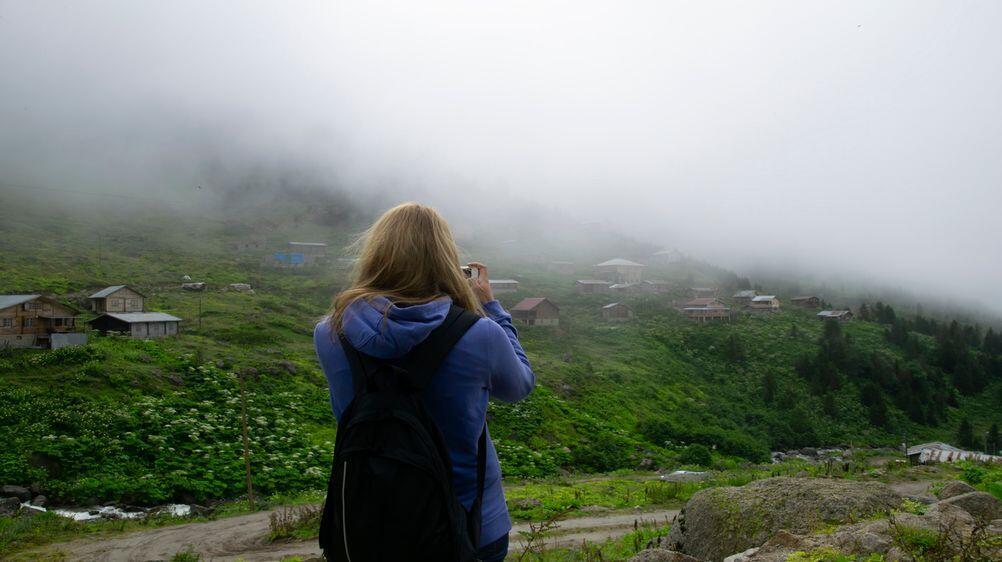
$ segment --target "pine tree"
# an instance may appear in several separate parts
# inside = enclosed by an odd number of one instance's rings
[[[995,455],[999,454],[1000,446],[1002,446],[1002,441],[1000,441],[998,423],[993,423],[989,430],[986,439],[986,443],[985,452],[989,454]]]
[[[976,439],[975,438],[973,428],[970,422],[967,418],[964,418],[959,425],[957,435],[957,441],[959,447],[968,449],[977,447]]]
[[[775,399],[778,389],[777,381],[776,381],[774,373],[770,370],[765,373],[762,380],[763,388],[763,399],[766,404],[772,404]]]

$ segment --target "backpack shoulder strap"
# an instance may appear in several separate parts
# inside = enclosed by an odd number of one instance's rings
[[[462,337],[481,317],[456,305],[452,305],[446,317],[440,326],[431,332],[427,338],[412,351],[407,360],[411,371],[410,383],[414,389],[419,390],[426,388],[451,350]]]

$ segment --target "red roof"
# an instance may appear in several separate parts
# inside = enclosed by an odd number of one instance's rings
[[[547,299],[543,297],[534,297],[532,298],[526,298],[517,304],[511,309],[514,311],[529,311],[534,309]],[[550,304],[553,305],[552,301]]]

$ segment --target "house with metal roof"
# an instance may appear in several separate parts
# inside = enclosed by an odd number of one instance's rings
[[[749,303],[749,308],[753,310],[762,311],[778,311],[780,308],[780,300],[775,295],[760,295],[753,297]]]
[[[577,292],[580,294],[586,294],[603,293],[607,292],[612,283],[604,280],[577,280],[575,284]]]
[[[604,305],[601,309],[602,318],[607,321],[626,321],[632,319],[634,315],[632,308],[626,304],[621,302],[615,302]]]
[[[519,281],[512,279],[491,279],[489,282],[492,292],[496,294],[514,293],[518,291],[519,285]]]
[[[107,312],[88,322],[92,327],[106,334],[110,332],[121,333],[130,337],[140,339],[152,339],[179,334],[181,319],[172,315],[160,312],[127,312],[119,313]]]
[[[594,267],[596,277],[615,283],[636,283],[641,281],[646,265],[620,258],[615,258],[598,264],[597,263]]]
[[[112,312],[142,312],[145,308],[145,295],[127,285],[113,285],[96,292],[89,296],[92,310],[97,313]]]
[[[735,301],[739,301],[741,302],[748,303],[754,298],[758,295],[756,290],[742,290],[735,293],[732,297]]]
[[[33,347],[60,347],[71,344],[86,343],[86,334],[77,334],[76,318],[79,314],[77,308],[61,303],[53,297],[37,294],[22,294],[20,295],[0,295],[0,347],[28,348]],[[68,334],[73,334],[75,338],[69,338]]]
[[[559,325],[559,308],[553,303],[547,299],[542,297],[525,298],[513,307],[510,311],[513,321],[529,326],[555,326]]]
[[[979,452],[968,451],[940,442],[931,442],[915,445],[907,448],[906,455],[911,464],[950,463],[960,461],[989,462],[1002,463],[1002,456],[992,455]]]
[[[795,296],[790,299],[791,304],[804,308],[819,308],[821,305],[821,300],[819,297],[811,295],[807,295],[803,296]]]
[[[816,314],[817,318],[822,321],[830,319],[836,320],[842,322],[847,322],[853,320],[853,315],[851,311],[847,310],[825,310]]]

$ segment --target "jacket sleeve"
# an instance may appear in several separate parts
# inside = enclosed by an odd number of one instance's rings
[[[527,396],[535,387],[535,377],[525,353],[518,340],[517,332],[511,321],[511,317],[503,308],[498,301],[494,300],[484,304],[485,311],[498,329],[491,330],[488,348],[490,372],[489,391],[491,396],[506,402],[515,402]]]

